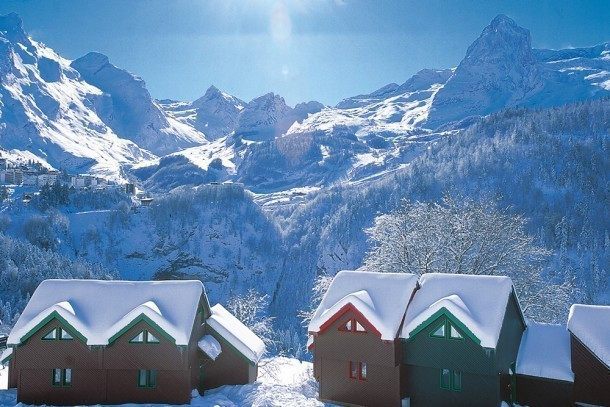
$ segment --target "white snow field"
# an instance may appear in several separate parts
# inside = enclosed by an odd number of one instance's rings
[[[269,359],[263,359],[259,365],[259,376],[258,381],[252,384],[239,386],[224,386],[206,392],[204,396],[195,396],[191,402],[191,406],[203,406],[210,407],[214,406],[225,407],[248,406],[300,406],[304,407],[315,406],[323,406],[324,404],[317,400],[318,388],[317,384],[313,378],[313,365],[308,362],[301,362],[297,359],[282,357],[277,357]],[[25,405],[16,403],[16,389],[6,390],[8,370],[0,368],[0,406]],[[124,404],[125,407],[144,406],[140,404]],[[155,407],[163,405],[146,405],[151,407]]]

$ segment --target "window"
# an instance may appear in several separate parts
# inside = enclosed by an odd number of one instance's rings
[[[61,340],[73,340],[73,336],[67,331],[62,328],[55,328],[49,332],[44,336],[43,335],[42,340],[47,341],[54,341],[58,339]]]
[[[364,326],[359,322],[355,319],[350,319],[343,324],[339,327],[339,331],[346,332],[365,333],[367,332]]]
[[[57,329],[54,328],[54,329],[41,338],[43,339],[42,340],[48,341],[52,341],[57,339]]]
[[[461,372],[459,371],[454,371],[453,374],[452,389],[455,391],[461,391],[462,389],[461,377]]]
[[[367,379],[367,366],[365,362],[354,362],[350,361],[349,364],[349,378],[352,379],[357,379],[362,381],[366,381]]]
[[[431,332],[430,336],[434,338],[450,339],[457,340],[463,340],[464,338],[462,334],[458,330],[455,325],[451,323],[447,318]]]
[[[460,392],[462,389],[462,376],[461,371],[452,370],[444,368],[440,370],[440,388],[446,390],[450,390],[456,392]]]
[[[160,343],[159,339],[153,335],[153,334],[146,330],[140,332],[128,342],[131,343],[149,343],[156,344]]]
[[[444,389],[449,390],[450,388],[451,371],[448,369],[441,369],[440,385],[441,389]]]
[[[157,370],[147,370],[139,369],[138,372],[138,387],[155,388],[157,383]]]
[[[340,326],[339,330],[342,331],[347,332],[351,332],[352,330],[352,321],[351,319],[347,321],[347,322]]]
[[[432,331],[431,336],[437,338],[444,338],[445,336],[445,322],[442,323],[442,324]]]
[[[65,330],[60,328],[59,329],[59,334],[60,340],[73,340],[73,336]]]
[[[57,368],[53,369],[52,376],[52,385],[58,387],[70,387],[72,382],[72,376],[70,368],[64,369]]]
[[[449,323],[450,339],[463,339],[463,337],[461,334],[453,324]]]

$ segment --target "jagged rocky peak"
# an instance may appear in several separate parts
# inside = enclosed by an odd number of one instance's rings
[[[467,117],[484,115],[508,107],[514,106],[543,86],[540,67],[531,48],[531,39],[529,31],[517,25],[514,20],[504,15],[499,15],[487,26],[468,49],[465,56],[451,77],[435,97],[427,122],[427,126],[434,128],[449,122],[457,121]]]
[[[13,12],[6,15],[0,15],[0,35],[1,35],[13,42],[29,43],[29,41],[23,27],[23,22],[19,15]]]
[[[496,63],[501,61],[511,65],[522,63],[534,64],[536,61],[531,48],[531,38],[529,30],[518,26],[515,21],[504,15],[497,15],[468,49],[465,58],[460,65],[470,63],[491,62]]]

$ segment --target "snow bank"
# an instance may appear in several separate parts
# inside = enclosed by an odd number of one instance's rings
[[[265,351],[265,346],[262,340],[220,304],[217,304],[211,308],[212,314],[205,323],[226,340],[248,359],[254,363],[258,363]]]
[[[481,346],[488,348],[495,348],[499,337],[509,297],[512,291],[512,282],[510,278],[498,276],[481,276],[457,274],[448,274],[430,273],[422,276],[420,280],[421,287],[416,293],[408,308],[401,336],[403,338],[410,338],[414,331],[437,312],[444,308],[466,326],[480,341]]]
[[[610,366],[610,306],[601,306],[574,304],[570,310],[567,328],[574,335],[607,366]]]
[[[351,303],[379,332],[383,340],[394,340],[401,324],[406,308],[417,283],[417,278],[414,274],[365,272],[359,271],[341,271],[335,277],[314,315],[308,327],[309,333],[318,333],[323,325],[345,306]]]
[[[573,382],[574,377],[571,367],[570,336],[568,331],[563,325],[557,325],[537,323],[529,323],[521,341],[516,366],[516,373],[518,374]]]
[[[146,282],[83,280],[46,280],[39,285],[14,327],[8,339],[8,345],[19,345],[24,337],[42,321],[55,312],[64,319],[85,338],[88,346],[107,345],[110,338],[142,314],[149,318],[171,336],[178,345],[188,345],[199,302],[205,291],[201,281],[168,281]]]
[[[198,347],[208,356],[214,361],[220,354],[222,350],[220,344],[213,336],[209,335],[204,335],[198,343]]]

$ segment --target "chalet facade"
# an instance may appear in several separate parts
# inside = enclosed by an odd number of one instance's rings
[[[398,336],[405,312],[417,283],[417,276],[408,274],[390,274],[343,271],[337,274],[313,317],[309,327],[310,341],[309,348],[314,354],[314,375],[319,384],[319,397],[321,401],[350,405],[399,406],[403,395],[401,356],[401,344]]]
[[[502,401],[514,402],[514,369],[522,334],[526,326],[509,277],[444,274],[424,274],[420,280],[420,285],[407,311],[402,331],[406,394],[412,406],[499,406]]]
[[[610,306],[597,306],[576,304],[571,307],[567,327],[570,333],[571,363],[571,368],[574,374],[574,399],[576,404],[610,406]]]
[[[189,403],[192,389],[202,390],[221,384],[244,384],[256,381],[256,366],[264,350],[263,342],[219,305],[210,308],[202,283],[198,281],[173,281],[143,282],[77,280],[47,280],[40,284],[9,336],[8,343],[10,348],[2,357],[9,366],[9,387],[16,387],[18,401],[30,404],[54,404],[63,405],[86,404],[158,403],[182,404]],[[231,377],[219,373],[230,369],[235,373]]]
[[[525,321],[510,277],[443,274],[425,274],[418,281],[414,275],[342,271],[337,274],[310,323],[308,348],[314,354],[314,375],[319,384],[319,400],[336,404],[370,406],[499,406],[503,403],[535,406],[610,405],[610,307],[576,305],[572,307],[567,327]]]

